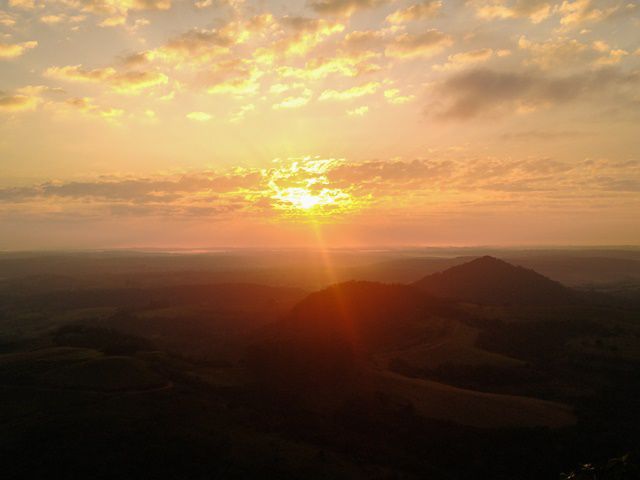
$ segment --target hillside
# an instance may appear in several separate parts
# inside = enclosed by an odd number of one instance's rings
[[[494,257],[485,256],[467,263],[450,268],[441,272],[429,275],[414,283],[415,286],[433,295],[467,302],[497,305],[558,305],[576,303],[577,295],[570,289],[532,270],[510,264]]]

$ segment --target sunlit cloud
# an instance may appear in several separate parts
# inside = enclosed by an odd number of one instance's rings
[[[236,96],[240,96],[251,95],[257,92],[260,86],[258,81],[262,74],[260,70],[250,63],[239,60],[229,60],[212,65],[210,70],[201,74],[199,82],[203,85],[209,94],[217,94],[221,95],[228,94]]]
[[[519,49],[529,51],[532,57],[525,62],[528,64],[532,64],[544,69],[549,69],[560,66],[564,66],[572,64],[581,63],[582,57],[590,52],[589,46],[575,39],[563,38],[552,39],[544,42],[534,42],[528,39],[524,36],[521,36],[518,42]]]
[[[300,95],[296,96],[290,96],[277,103],[274,104],[272,108],[275,110],[288,109],[292,109],[302,107],[306,105],[310,102],[312,95],[311,90],[307,89]]]
[[[283,54],[288,55],[304,55],[327,38],[345,30],[346,26],[342,22],[323,19],[300,17],[289,17],[287,16],[280,20],[285,30],[281,38],[275,42],[276,43],[266,51],[271,51],[273,55]]]
[[[178,65],[199,62],[206,62],[229,52],[231,47],[246,40],[248,32],[240,29],[239,24],[231,23],[220,29],[193,29],[171,39],[163,46],[145,54],[145,58],[171,62]]]
[[[53,0],[61,4],[79,11],[98,15],[104,18],[99,25],[106,27],[111,27],[124,25],[130,12],[150,10],[157,10],[159,11],[171,9],[172,4],[171,0]]]
[[[108,107],[102,107],[95,104],[93,99],[86,97],[79,97],[77,98],[70,98],[61,103],[55,104],[56,108],[60,108],[62,106],[77,110],[83,113],[96,116],[104,119],[111,120],[121,117],[124,113],[124,110],[118,108]]]
[[[11,14],[8,12],[0,10],[0,25],[6,27],[11,27],[15,26],[16,22],[15,17]]]
[[[376,7],[388,3],[388,0],[312,0],[311,3],[312,8],[319,13],[324,14],[335,14],[348,16],[360,10]]]
[[[490,48],[483,48],[449,55],[447,63],[433,66],[433,70],[444,71],[455,70],[467,66],[485,62],[492,58],[494,51]]]
[[[33,111],[45,102],[45,96],[50,93],[62,93],[58,90],[42,85],[28,85],[17,89],[11,93],[0,92],[0,111],[10,112]]]
[[[111,67],[91,69],[85,69],[81,64],[61,67],[50,67],[43,73],[47,76],[56,79],[74,82],[105,83],[115,90],[121,93],[135,93],[141,90],[168,83],[168,77],[161,73],[153,71],[130,71],[120,72]]]
[[[561,17],[559,22],[566,27],[576,27],[587,23],[600,21],[614,14],[620,7],[616,5],[605,8],[599,8],[595,6],[591,0],[564,0],[557,9]]]
[[[44,15],[39,18],[40,22],[44,23],[48,25],[55,25],[63,23],[78,23],[82,22],[86,19],[86,15],[68,15],[61,13],[56,14],[52,14]]]
[[[319,100],[322,101],[329,100],[346,101],[375,93],[381,88],[381,84],[377,82],[371,82],[343,90],[326,90],[320,95]]]
[[[451,36],[437,30],[432,29],[420,34],[402,34],[393,39],[387,46],[385,50],[385,54],[390,57],[402,58],[431,57],[441,52],[446,48],[453,44],[453,40]]]
[[[369,110],[369,106],[361,106],[353,109],[347,110],[347,114],[350,116],[359,117],[361,117],[367,114]]]
[[[552,4],[544,0],[518,0],[511,2],[507,0],[472,0],[471,3],[474,7],[478,17],[486,20],[501,19],[526,18],[533,23],[539,23],[548,18],[552,12]]]
[[[29,41],[27,42],[17,43],[13,44],[9,43],[4,43],[0,42],[0,60],[5,59],[13,59],[22,56],[25,52],[38,46],[38,41]]]
[[[384,91],[384,97],[389,103],[399,105],[404,104],[410,102],[415,99],[415,95],[405,95],[401,94],[400,90],[396,88],[392,88]]]
[[[80,212],[87,214],[142,217],[157,216],[176,219],[193,217],[240,218],[256,222],[311,221],[332,222],[353,214],[389,215],[399,211],[419,217],[437,208],[445,208],[449,211],[494,209],[517,210],[524,200],[557,209],[560,204],[566,208],[599,209],[598,196],[614,193],[623,201],[631,201],[640,189],[640,162],[591,159],[571,163],[539,158],[525,160],[478,158],[457,161],[438,159],[418,159],[410,161],[381,161],[349,162],[345,160],[305,157],[274,161],[266,168],[236,168],[223,172],[206,171],[148,176],[115,176],[67,182],[53,181],[29,186],[0,188],[0,215],[15,211],[24,214],[45,214],[54,206],[57,214],[76,215]]]
[[[334,56],[329,57],[313,58],[306,62],[305,67],[298,67],[284,66],[278,68],[278,73],[284,77],[295,77],[303,79],[323,79],[330,75],[339,75],[347,77],[356,77],[363,74],[377,71],[381,68],[376,62],[378,55],[369,51],[365,51],[355,54],[348,54],[344,52],[339,52]]]
[[[30,95],[26,93],[23,93],[18,92],[13,94],[4,94],[0,93],[0,111],[5,112],[26,111],[35,109],[38,105],[40,101],[40,97],[35,95]]]
[[[29,10],[35,8],[35,0],[9,0],[9,6],[16,8]]]
[[[386,21],[393,24],[401,24],[426,18],[432,18],[438,15],[441,9],[443,4],[441,0],[425,0],[402,9],[398,10],[386,17]]]
[[[210,114],[205,112],[191,112],[186,115],[186,118],[190,119],[191,120],[199,122],[206,122],[212,119],[214,117]]]

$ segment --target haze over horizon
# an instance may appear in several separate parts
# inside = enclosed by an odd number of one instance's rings
[[[202,0],[6,0],[0,4],[0,250],[46,249],[248,247],[353,247],[434,245],[438,246],[640,245],[640,87],[640,9],[634,0],[304,0],[300,1]]]

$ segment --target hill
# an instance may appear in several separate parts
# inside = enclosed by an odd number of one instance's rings
[[[413,284],[417,287],[433,295],[461,301],[483,304],[502,305],[558,305],[575,303],[578,295],[570,289],[532,270],[519,266],[515,266],[494,257],[484,256],[467,263],[450,268],[444,271],[429,275]]]
[[[323,410],[358,395],[374,397],[382,395],[399,404],[411,405],[420,416],[480,427],[546,426],[555,427],[571,424],[575,419],[565,405],[521,396],[483,393],[423,379],[408,377],[389,370],[389,358],[403,358],[405,353],[425,352],[427,359],[434,350],[443,361],[462,354],[481,364],[489,361],[510,366],[518,361],[474,348],[475,332],[456,318],[462,314],[453,303],[427,295],[413,286],[383,284],[371,282],[345,282],[311,294],[299,303],[288,317],[277,325],[270,338],[254,348],[248,359],[249,366],[264,384]],[[419,357],[415,364],[422,365]]]

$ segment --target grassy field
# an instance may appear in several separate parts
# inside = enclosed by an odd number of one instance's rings
[[[411,367],[423,369],[434,369],[441,365],[451,363],[476,366],[481,365],[486,365],[502,367],[514,367],[523,366],[525,362],[507,356],[494,353],[476,347],[477,338],[480,331],[476,328],[471,327],[456,320],[448,319],[433,319],[429,322],[439,322],[441,326],[439,337],[430,342],[425,342],[399,350],[387,351],[377,356],[377,364],[387,366],[391,360],[400,359]]]
[[[410,378],[388,371],[377,371],[372,374],[372,388],[387,393],[393,397],[410,402],[416,412],[424,417],[450,421],[465,425],[483,428],[524,427],[547,427],[558,428],[575,423],[575,418],[570,408],[562,404],[526,397],[486,393],[463,389],[428,380]]]

